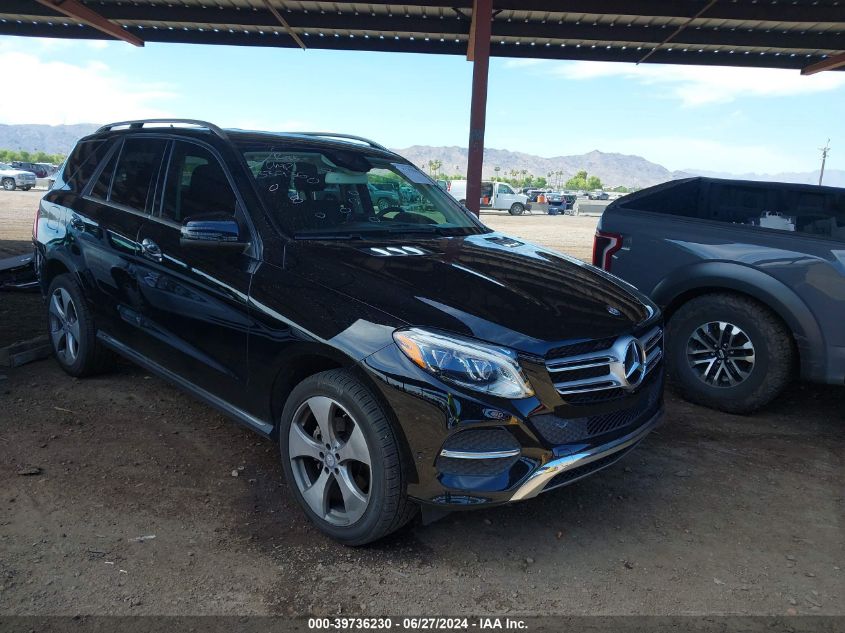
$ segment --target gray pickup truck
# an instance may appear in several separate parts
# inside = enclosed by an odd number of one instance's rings
[[[631,283],[656,301],[666,311],[667,371],[674,386],[688,400],[729,412],[748,413],[770,402],[796,376],[804,380],[842,385],[845,381],[845,189],[807,185],[701,178],[672,181],[624,197],[608,205],[598,226],[594,244],[593,263]]]

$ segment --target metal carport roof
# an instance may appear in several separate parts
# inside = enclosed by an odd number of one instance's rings
[[[696,0],[494,0],[490,55],[555,59],[638,62],[648,55],[648,62],[659,63],[767,67],[800,69],[845,51],[845,4],[840,0],[720,0],[715,2]],[[142,41],[282,47],[299,47],[301,42],[307,48],[453,54],[467,54],[473,3],[467,0],[435,0],[431,2],[332,2],[261,0],[6,0],[0,3],[0,34],[95,39],[111,37],[72,15],[74,5],[83,5]]]

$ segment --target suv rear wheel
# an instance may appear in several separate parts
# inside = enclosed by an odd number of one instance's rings
[[[53,279],[48,291],[48,332],[54,355],[64,371],[73,376],[80,377],[96,374],[106,369],[113,356],[96,340],[96,331],[91,313],[84,299],[81,289],[70,274],[60,274]]]
[[[672,316],[667,329],[667,367],[670,381],[686,400],[731,413],[748,413],[765,405],[775,398],[788,383],[792,375],[795,353],[790,334],[779,318],[763,305],[749,298],[729,293],[715,293],[698,297],[686,303]]]
[[[287,400],[282,416],[279,437],[283,466],[291,489],[307,516],[322,532],[347,545],[362,545],[376,540],[396,530],[409,521],[417,507],[407,499],[405,471],[397,440],[387,416],[369,390],[348,370],[331,370],[307,378],[294,389]]]

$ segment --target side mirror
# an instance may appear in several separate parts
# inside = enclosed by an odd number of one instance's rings
[[[188,217],[184,221],[181,228],[180,244],[184,247],[200,247],[225,248],[235,250],[243,250],[247,244],[240,240],[240,228],[237,222],[230,214],[222,213],[213,213],[205,215]]]

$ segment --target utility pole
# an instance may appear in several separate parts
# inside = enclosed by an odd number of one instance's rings
[[[822,185],[823,178],[826,159],[830,149],[829,145],[830,139],[828,139],[826,145],[820,149],[822,153],[822,159],[818,185]]]

